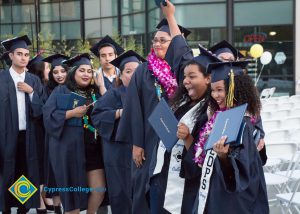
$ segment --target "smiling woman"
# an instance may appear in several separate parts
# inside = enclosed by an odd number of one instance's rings
[[[101,144],[101,138],[98,132],[96,131],[90,118],[91,111],[90,104],[94,102],[99,96],[98,89],[92,84],[93,78],[93,72],[89,54],[81,54],[64,62],[71,67],[70,71],[67,77],[66,84],[56,87],[45,104],[43,113],[45,129],[49,135],[49,147],[50,161],[51,165],[54,170],[55,180],[58,188],[73,186],[89,187],[95,189],[100,187],[105,188],[105,182],[102,157]],[[102,202],[105,191],[92,191],[89,195],[88,202],[86,193],[60,192],[59,194],[62,199],[62,203],[66,213],[70,212],[79,213],[80,209],[86,208],[87,203],[87,213],[95,213]],[[71,101],[71,107],[75,100],[70,100],[72,96],[78,97],[78,99],[85,100],[85,104],[72,109],[64,108],[69,105]]]

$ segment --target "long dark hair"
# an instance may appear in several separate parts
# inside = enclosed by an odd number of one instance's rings
[[[261,104],[258,91],[254,84],[252,79],[249,75],[245,74],[243,75],[239,75],[234,77],[234,82],[235,86],[234,95],[235,99],[234,100],[234,106],[239,106],[243,104],[248,103],[247,111],[253,116],[258,117],[260,116]],[[210,107],[213,113],[219,109],[219,107],[217,103],[210,94],[209,103]],[[229,79],[225,80],[224,79],[226,95],[228,94],[229,86]]]
[[[57,85],[58,87],[58,83],[55,80],[53,75],[53,71],[55,67],[51,67],[51,69],[49,73],[49,81],[47,83],[47,87],[51,92]],[[67,73],[68,73],[69,67],[67,65],[63,64],[59,66],[62,66],[64,68]]]
[[[69,90],[76,92],[76,91],[81,90],[86,91],[89,95],[90,93],[91,92],[97,90],[97,86],[96,88],[95,84],[91,84],[87,87],[83,89],[79,88],[77,84],[76,85],[75,76],[76,70],[81,66],[73,66],[69,71],[67,76],[66,81],[65,83]]]
[[[37,62],[33,64],[30,66],[28,71],[33,74],[34,74],[39,77],[42,83],[45,83],[45,79],[44,74],[46,63],[42,61],[43,62]]]
[[[188,92],[183,84],[180,84],[179,88],[176,91],[174,96],[170,102],[170,103],[173,108],[173,109],[177,109],[181,103],[186,102],[186,103],[191,101],[191,99],[188,94]],[[200,72],[202,73],[204,77],[208,77],[211,74],[206,73],[206,68],[193,59],[189,61],[183,66],[182,71],[188,66],[191,65],[196,65],[199,71]],[[209,94],[209,89],[210,91],[209,84],[207,89],[208,89],[203,95],[200,99],[200,100],[204,98]]]

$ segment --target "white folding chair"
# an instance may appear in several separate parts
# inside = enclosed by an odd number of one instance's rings
[[[266,104],[262,106],[262,111],[265,112],[269,112],[278,111],[278,104],[273,103],[273,104],[266,103]]]
[[[262,123],[263,123],[263,127],[265,132],[270,132],[274,130],[278,130],[280,128],[281,122],[280,120],[263,120]]]
[[[296,212],[299,213],[300,213],[300,194],[299,190],[300,184],[300,179],[297,180],[299,181],[297,181],[293,191],[292,192],[282,193],[276,194],[276,197],[279,202],[281,206],[281,210],[282,214],[286,214],[288,213],[292,214]]]
[[[300,117],[300,108],[294,108],[295,109],[290,110],[290,117]],[[300,103],[299,102],[299,107],[300,107]]]
[[[280,110],[288,110],[293,109],[294,105],[294,103],[280,103],[282,104],[278,104],[277,108],[278,112]]]
[[[284,119],[288,117],[289,117],[290,113],[290,110],[277,110],[279,111],[275,111],[271,112],[271,116],[270,119],[281,119],[279,120]]]
[[[275,92],[276,88],[277,87],[272,87],[269,92],[269,98],[272,97]]]
[[[270,88],[267,88],[263,89],[260,95],[260,99],[265,99],[269,98],[269,94]]]
[[[300,101],[300,95],[294,95],[290,97],[290,101],[295,103],[299,103]]]
[[[268,132],[266,131],[264,139],[266,144],[273,144],[277,142],[287,142],[289,139],[289,134],[290,134],[289,130],[275,130]]]
[[[280,128],[285,129],[296,129],[300,128],[300,117],[291,117],[284,119],[281,121]]]
[[[295,157],[295,154],[297,150],[297,144],[293,143],[288,143],[284,142],[286,143],[267,144],[266,147],[267,154],[268,158],[267,163],[264,167],[265,173],[264,172],[266,182],[269,200],[270,206],[275,205],[276,203],[276,199],[275,195],[282,192],[286,191],[286,189],[290,190],[288,183],[290,180],[289,176],[284,175],[280,175],[278,172],[282,169],[284,165],[288,164],[288,169],[292,168],[292,164]],[[280,164],[272,166],[268,165],[269,160],[280,160]]]

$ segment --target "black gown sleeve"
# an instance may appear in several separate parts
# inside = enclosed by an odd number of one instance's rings
[[[145,142],[144,136],[145,128],[144,116],[141,92],[142,84],[142,79],[145,71],[147,73],[146,67],[148,63],[144,63],[139,65],[136,70],[132,77],[129,85],[127,89],[127,94],[125,103],[124,108],[118,129],[117,134],[116,141],[125,142],[129,142],[141,148],[145,149],[144,141]]]
[[[53,91],[45,104],[43,108],[43,118],[45,129],[47,133],[48,134],[53,137],[59,139],[63,132],[65,121],[66,114],[66,110],[59,110],[57,107],[57,94],[62,93],[61,86],[57,86]]]
[[[105,141],[110,142],[112,139],[114,131],[119,119],[117,121],[115,118],[116,110],[122,107],[118,107],[118,98],[116,94],[115,95],[115,90],[109,90],[103,96],[99,98],[94,107],[92,112],[91,117],[93,124],[96,127],[99,132],[101,136]]]

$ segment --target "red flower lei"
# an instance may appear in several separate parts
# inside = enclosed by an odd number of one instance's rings
[[[174,75],[171,71],[171,69],[169,65],[165,60],[158,58],[155,54],[153,49],[151,49],[151,51],[149,55],[148,56],[148,69],[152,71],[155,77],[159,82],[165,90],[168,96],[168,97],[172,97],[174,94],[178,86],[177,83],[176,79]]]

